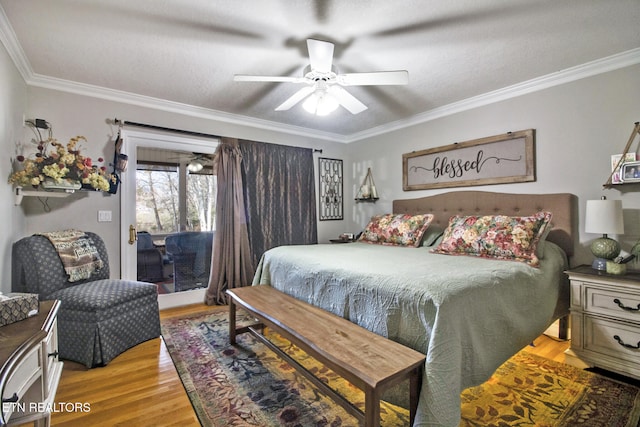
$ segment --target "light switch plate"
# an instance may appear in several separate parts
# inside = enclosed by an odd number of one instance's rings
[[[99,210],[98,213],[98,222],[111,222],[112,220],[112,211],[108,210]]]

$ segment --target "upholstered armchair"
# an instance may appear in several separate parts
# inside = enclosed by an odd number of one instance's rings
[[[179,232],[167,236],[165,240],[167,256],[173,261],[174,280],[176,292],[186,290],[208,286],[211,261],[214,232]]]
[[[49,239],[41,235],[35,235],[21,239],[12,246],[12,291],[17,292],[37,293],[40,300],[59,300],[61,304],[58,314],[59,358],[78,362],[90,367],[105,365],[118,355],[131,347],[160,335],[160,324],[156,285],[137,281],[111,279],[107,251],[103,240],[95,233],[88,232],[84,234],[89,238],[102,262],[102,267],[93,272],[88,279],[71,282],[59,255]]]

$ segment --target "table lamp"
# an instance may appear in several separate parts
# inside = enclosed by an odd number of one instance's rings
[[[606,200],[604,197],[600,200],[588,200],[586,206],[586,216],[585,233],[603,234],[603,236],[593,241],[590,248],[595,258],[592,264],[592,268],[603,271],[606,270],[606,260],[612,260],[619,255],[621,248],[619,243],[615,240],[608,237],[607,234],[624,234],[624,228],[622,206],[621,200]]]

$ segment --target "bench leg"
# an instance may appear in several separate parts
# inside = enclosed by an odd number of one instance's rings
[[[365,412],[364,414],[365,418],[364,427],[379,427],[380,423],[380,394],[378,390],[366,387],[365,392]]]
[[[417,367],[411,374],[409,379],[410,389],[409,391],[410,395],[409,410],[410,408],[410,425],[414,424],[416,414],[418,405],[419,395],[421,383],[422,367]]]
[[[233,298],[229,298],[229,336],[230,344],[235,345],[236,343],[236,307]]]

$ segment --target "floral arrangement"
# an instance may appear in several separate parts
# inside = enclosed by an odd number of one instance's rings
[[[92,159],[81,154],[78,146],[80,141],[88,141],[82,135],[71,139],[66,146],[51,137],[38,143],[35,158],[26,158],[22,155],[17,156],[16,160],[22,164],[22,170],[13,173],[9,179],[9,183],[19,186],[32,186],[37,187],[46,181],[52,181],[58,185],[64,181],[71,182],[76,182],[100,191],[109,191],[111,182],[115,182],[115,176],[106,172],[106,167],[94,165]],[[98,162],[103,162],[103,158],[98,158]],[[51,150],[47,151],[50,144]]]

